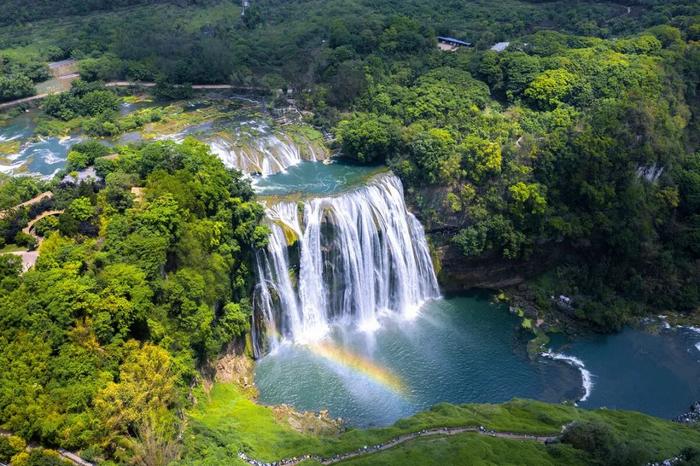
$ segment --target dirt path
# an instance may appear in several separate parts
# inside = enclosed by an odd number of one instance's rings
[[[440,428],[429,429],[402,435],[376,445],[366,446],[356,450],[326,458],[315,455],[305,455],[269,462],[259,461],[249,457],[244,452],[239,452],[238,456],[252,466],[291,466],[296,465],[306,460],[314,460],[325,465],[330,465],[358,457],[371,454],[390,449],[406,442],[425,437],[440,436],[450,436],[469,432],[481,435],[520,441],[532,441],[544,443],[556,440],[558,436],[535,435],[510,432],[499,432],[487,430],[481,427],[465,426],[466,427]]]

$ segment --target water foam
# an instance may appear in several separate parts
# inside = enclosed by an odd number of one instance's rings
[[[582,385],[584,389],[584,395],[578,401],[579,403],[587,400],[592,392],[593,384],[591,372],[586,369],[583,361],[576,357],[560,353],[556,353],[549,349],[548,351],[541,353],[541,356],[554,360],[562,361],[579,370],[582,380]]]

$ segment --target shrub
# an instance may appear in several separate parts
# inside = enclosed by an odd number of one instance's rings
[[[15,436],[0,436],[0,462],[9,463],[12,457],[21,452],[26,448],[26,442],[22,438]]]
[[[15,236],[15,242],[18,246],[22,246],[26,247],[30,250],[36,249],[37,243],[36,238],[33,236],[24,232],[20,231]]]
[[[34,227],[36,234],[42,237],[47,236],[47,234],[58,229],[59,221],[56,216],[47,216],[37,221]]]

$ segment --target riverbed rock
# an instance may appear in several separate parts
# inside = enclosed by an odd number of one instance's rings
[[[283,404],[271,407],[278,422],[286,423],[295,430],[299,432],[317,435],[332,435],[340,433],[344,430],[343,422],[340,418],[336,419],[332,418],[327,410],[324,409],[317,413],[309,411],[297,411],[289,405]]]
[[[216,363],[215,371],[215,379],[217,382],[234,383],[245,389],[249,389],[254,388],[254,363],[252,359],[242,354],[229,353],[219,358]]]
[[[679,423],[690,424],[700,423],[700,401],[697,401],[689,406],[689,411],[675,418],[674,421]]]

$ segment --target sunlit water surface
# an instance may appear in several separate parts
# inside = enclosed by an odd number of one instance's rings
[[[438,403],[501,402],[516,397],[537,399],[552,402],[580,399],[584,393],[580,370],[562,361],[541,358],[531,361],[525,351],[527,336],[518,329],[520,321],[501,306],[490,304],[486,297],[455,297],[428,302],[416,319],[410,321],[389,317],[382,319],[382,328],[371,334],[337,328],[330,340],[314,345],[283,344],[257,363],[256,380],[262,402],[271,404],[286,403],[302,410],[328,409],[333,416],[340,417],[357,426],[386,425]],[[695,346],[700,340],[700,334],[684,329],[670,329],[654,335],[641,330],[628,329],[617,335],[584,339],[553,349],[580,358],[591,373],[594,383],[589,399],[580,405],[591,408],[603,406],[637,410],[668,418],[678,415],[693,401],[700,399],[700,352]]]

